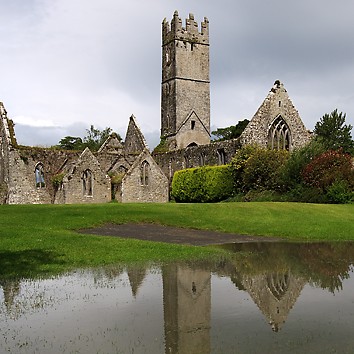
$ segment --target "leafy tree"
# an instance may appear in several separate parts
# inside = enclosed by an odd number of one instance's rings
[[[81,138],[79,137],[66,136],[59,141],[58,147],[62,149],[69,150],[82,150],[83,148],[83,142]]]
[[[83,138],[77,137],[67,136],[60,140],[57,146],[59,148],[67,150],[82,150],[88,147],[92,151],[97,151],[109,136],[113,134],[120,141],[122,140],[121,136],[116,133],[112,133],[112,129],[108,127],[102,130],[97,129],[91,124],[90,129],[86,129],[87,135]]]
[[[97,151],[109,136],[112,132],[112,129],[108,127],[101,131],[101,130],[95,128],[93,124],[92,126],[91,124],[90,129],[86,129],[87,134],[84,138],[83,141],[86,148],[87,146],[90,150],[94,151]]]
[[[216,136],[218,138],[214,140],[217,141],[222,141],[237,138],[240,136],[248,124],[249,122],[248,118],[238,122],[237,125],[224,128],[217,128],[217,130],[213,131],[212,130],[212,134]]]
[[[352,139],[351,134],[352,126],[344,124],[345,123],[346,113],[338,112],[336,108],[334,111],[329,114],[325,114],[315,126],[314,131],[316,135],[316,139],[320,140],[323,144],[327,150],[336,150],[341,149],[345,152],[354,154],[354,142]]]

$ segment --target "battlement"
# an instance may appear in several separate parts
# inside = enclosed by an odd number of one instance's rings
[[[209,45],[209,21],[205,16],[203,22],[201,22],[201,28],[199,32],[198,23],[194,19],[194,15],[190,13],[188,18],[186,20],[185,27],[182,26],[182,21],[179,17],[178,11],[175,11],[172,19],[170,24],[165,18],[162,23],[162,37],[163,45],[173,40],[180,40]]]

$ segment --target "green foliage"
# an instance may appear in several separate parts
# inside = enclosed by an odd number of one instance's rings
[[[86,129],[87,134],[83,139],[79,137],[66,136],[59,141],[58,148],[68,150],[77,150],[81,151],[88,147],[92,151],[98,151],[102,145],[110,135],[114,135],[120,142],[122,140],[119,134],[115,133],[112,133],[112,129],[108,127],[102,130],[98,129],[91,125],[90,129]]]
[[[154,148],[153,153],[161,153],[169,151],[167,142],[166,138],[161,138],[160,141],[160,143]]]
[[[242,180],[244,191],[255,190],[277,190],[281,189],[280,180],[282,168],[289,156],[289,153],[285,150],[271,150],[259,148],[248,159],[245,165]]]
[[[69,150],[83,150],[84,147],[82,139],[79,137],[66,136],[59,141],[58,147],[62,149]]]
[[[332,203],[338,204],[342,204],[349,203],[354,200],[354,192],[347,181],[340,180],[332,183],[332,185],[327,189],[327,193],[326,194],[328,198],[328,200]]]
[[[281,176],[282,182],[281,182],[284,191],[294,189],[303,182],[302,176],[302,172],[306,165],[311,161],[317,156],[325,152],[326,150],[322,143],[320,141],[313,139],[310,143],[303,147],[295,150],[290,154],[289,159],[285,163],[283,169],[282,167]]]
[[[62,173],[58,173],[60,174],[53,175],[51,179],[51,181],[55,190],[58,190],[61,185],[62,185],[64,176],[66,174]]]
[[[198,168],[194,168],[177,171],[174,175],[172,183],[172,190],[171,194],[177,202],[199,202],[203,203],[208,202],[218,202],[231,196],[233,191],[233,185],[232,172],[230,166],[224,165],[222,166],[206,166]]]
[[[238,122],[237,125],[224,128],[217,128],[217,130],[213,131],[212,130],[212,135],[216,136],[218,138],[214,140],[217,141],[222,141],[237,138],[240,136],[250,121],[246,119],[243,120]]]
[[[92,151],[97,151],[109,136],[111,134],[112,130],[111,128],[107,127],[103,130],[96,129],[92,124],[89,129],[86,129],[87,134],[84,138],[83,140],[85,147],[87,147]]]
[[[241,192],[243,187],[242,178],[245,167],[248,160],[260,147],[257,145],[244,145],[237,151],[231,161],[231,168],[233,176],[234,182],[234,187],[236,192]]]
[[[346,113],[338,112],[336,108],[334,111],[329,114],[325,114],[315,126],[314,131],[316,135],[316,139],[319,139],[323,144],[327,150],[337,150],[341,148],[344,152],[350,153],[354,154],[354,142],[351,136],[352,125],[346,125],[345,123]]]

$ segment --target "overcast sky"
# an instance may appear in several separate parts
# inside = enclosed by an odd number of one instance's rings
[[[0,0],[0,99],[4,104],[10,118],[15,121],[17,139],[20,144],[47,146],[55,144],[65,135],[82,136],[91,124],[100,129],[110,127],[124,138],[129,116],[134,113],[151,149],[159,142],[160,115],[161,53],[161,22],[165,17],[170,21],[176,9],[184,22],[191,11],[199,24],[206,16],[210,23],[211,128],[234,125],[240,120],[252,117],[277,79],[282,81],[307,128],[311,130],[319,119],[336,108],[347,114],[346,122],[354,126],[354,0],[266,0],[181,0],[177,1],[165,0]]]

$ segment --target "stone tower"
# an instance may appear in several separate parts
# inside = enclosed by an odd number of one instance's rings
[[[186,26],[182,28],[182,22],[176,10],[170,24],[165,18],[162,24],[162,79],[161,102],[161,138],[166,139],[169,150],[184,148],[190,146],[209,144],[210,140],[210,92],[209,69],[209,23],[206,17],[201,24],[200,31],[192,13],[186,21]]]

